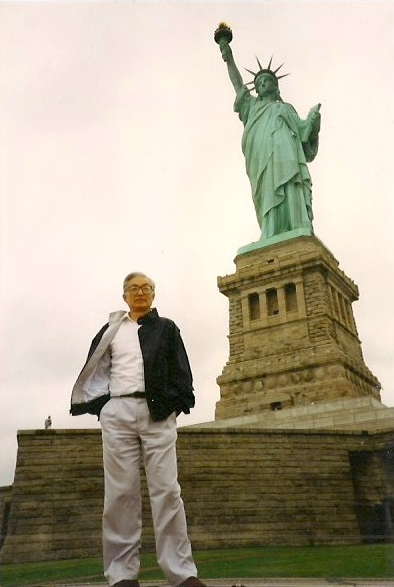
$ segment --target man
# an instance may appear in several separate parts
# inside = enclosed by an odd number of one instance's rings
[[[71,404],[71,414],[93,413],[99,417],[102,429],[105,490],[103,521],[103,545],[104,573],[110,586],[123,587],[138,587],[139,557],[141,529],[140,459],[143,458],[151,504],[158,561],[171,585],[186,587],[205,587],[197,576],[187,532],[185,513],[177,479],[176,446],[176,417],[180,412],[189,413],[194,404],[192,377],[188,360],[178,328],[171,320],[159,316],[155,308],[151,308],[155,293],[154,282],[144,274],[135,272],[126,276],[123,286],[123,298],[131,310],[114,312],[92,341],[87,360],[73,389]]]

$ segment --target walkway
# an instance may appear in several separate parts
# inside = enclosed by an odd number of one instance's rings
[[[210,579],[205,581],[208,587],[394,587],[394,579],[353,579],[349,578],[345,579],[336,578],[328,579],[316,579],[312,578],[300,579],[282,578],[238,579]],[[56,583],[53,587],[104,587],[105,583],[62,584]],[[168,587],[168,584],[164,581],[141,582],[141,587]],[[45,587],[52,587],[46,582]],[[34,587],[41,587],[38,584]]]

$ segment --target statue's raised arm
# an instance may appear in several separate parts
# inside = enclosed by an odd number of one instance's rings
[[[228,74],[236,93],[238,92],[243,85],[243,80],[238,68],[236,65],[231,48],[229,44],[232,39],[232,30],[224,23],[220,23],[215,33],[214,37],[219,46],[223,59],[227,64]]]
[[[232,30],[222,22],[215,32],[215,40],[219,45],[224,60],[227,64],[229,76],[236,93],[234,108],[244,126],[242,149],[245,156],[246,168],[252,189],[252,195],[258,221],[262,231],[260,240],[265,240],[280,234],[285,238],[301,235],[313,234],[312,219],[312,185],[306,161],[312,161],[317,154],[320,125],[320,104],[312,108],[306,120],[301,120],[293,106],[282,101],[278,81],[286,75],[276,75],[283,64],[275,69],[271,68],[272,57],[265,69],[257,58],[258,72],[246,70],[253,76],[253,80],[244,84],[242,77],[235,63],[229,43],[232,39]],[[251,90],[256,90],[257,96],[252,95]]]

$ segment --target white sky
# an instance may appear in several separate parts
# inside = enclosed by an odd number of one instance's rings
[[[388,2],[291,1],[285,2],[191,3],[88,2],[0,3],[0,150],[2,301],[2,346],[0,436],[0,486],[13,482],[17,429],[42,428],[46,415],[51,414],[55,428],[97,427],[93,416],[68,416],[70,390],[85,358],[91,339],[111,311],[123,308],[120,285],[125,274],[137,269],[152,275],[157,284],[156,304],[161,314],[173,318],[180,326],[194,372],[197,404],[191,416],[178,418],[181,424],[212,420],[219,392],[215,381],[228,357],[228,301],[216,290],[216,276],[233,273],[236,249],[260,237],[241,151],[242,125],[233,111],[233,91],[212,34],[219,21],[227,21],[234,30],[233,48],[238,65],[255,69],[255,54],[265,63],[273,52],[275,65],[285,62],[284,71],[292,74],[281,82],[282,99],[291,102],[303,118],[311,106],[321,101],[322,123],[319,157],[309,166],[314,185],[315,232],[339,260],[342,268],[360,287],[360,301],[353,305],[366,363],[383,384],[383,403],[394,406],[392,316],[394,207],[392,182],[394,121],[393,102],[394,2]]]

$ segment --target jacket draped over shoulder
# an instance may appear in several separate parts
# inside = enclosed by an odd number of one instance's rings
[[[155,308],[137,321],[141,326],[138,331],[144,366],[145,390],[147,402],[152,419],[156,421],[166,419],[173,411],[189,413],[195,402],[192,381],[192,375],[188,359],[178,327],[173,321],[159,316]],[[86,362],[73,388],[70,413],[74,415],[89,413],[99,416],[102,408],[110,398],[111,343],[115,336],[126,312],[120,311],[111,314],[108,323],[104,325],[94,338],[91,344]]]

